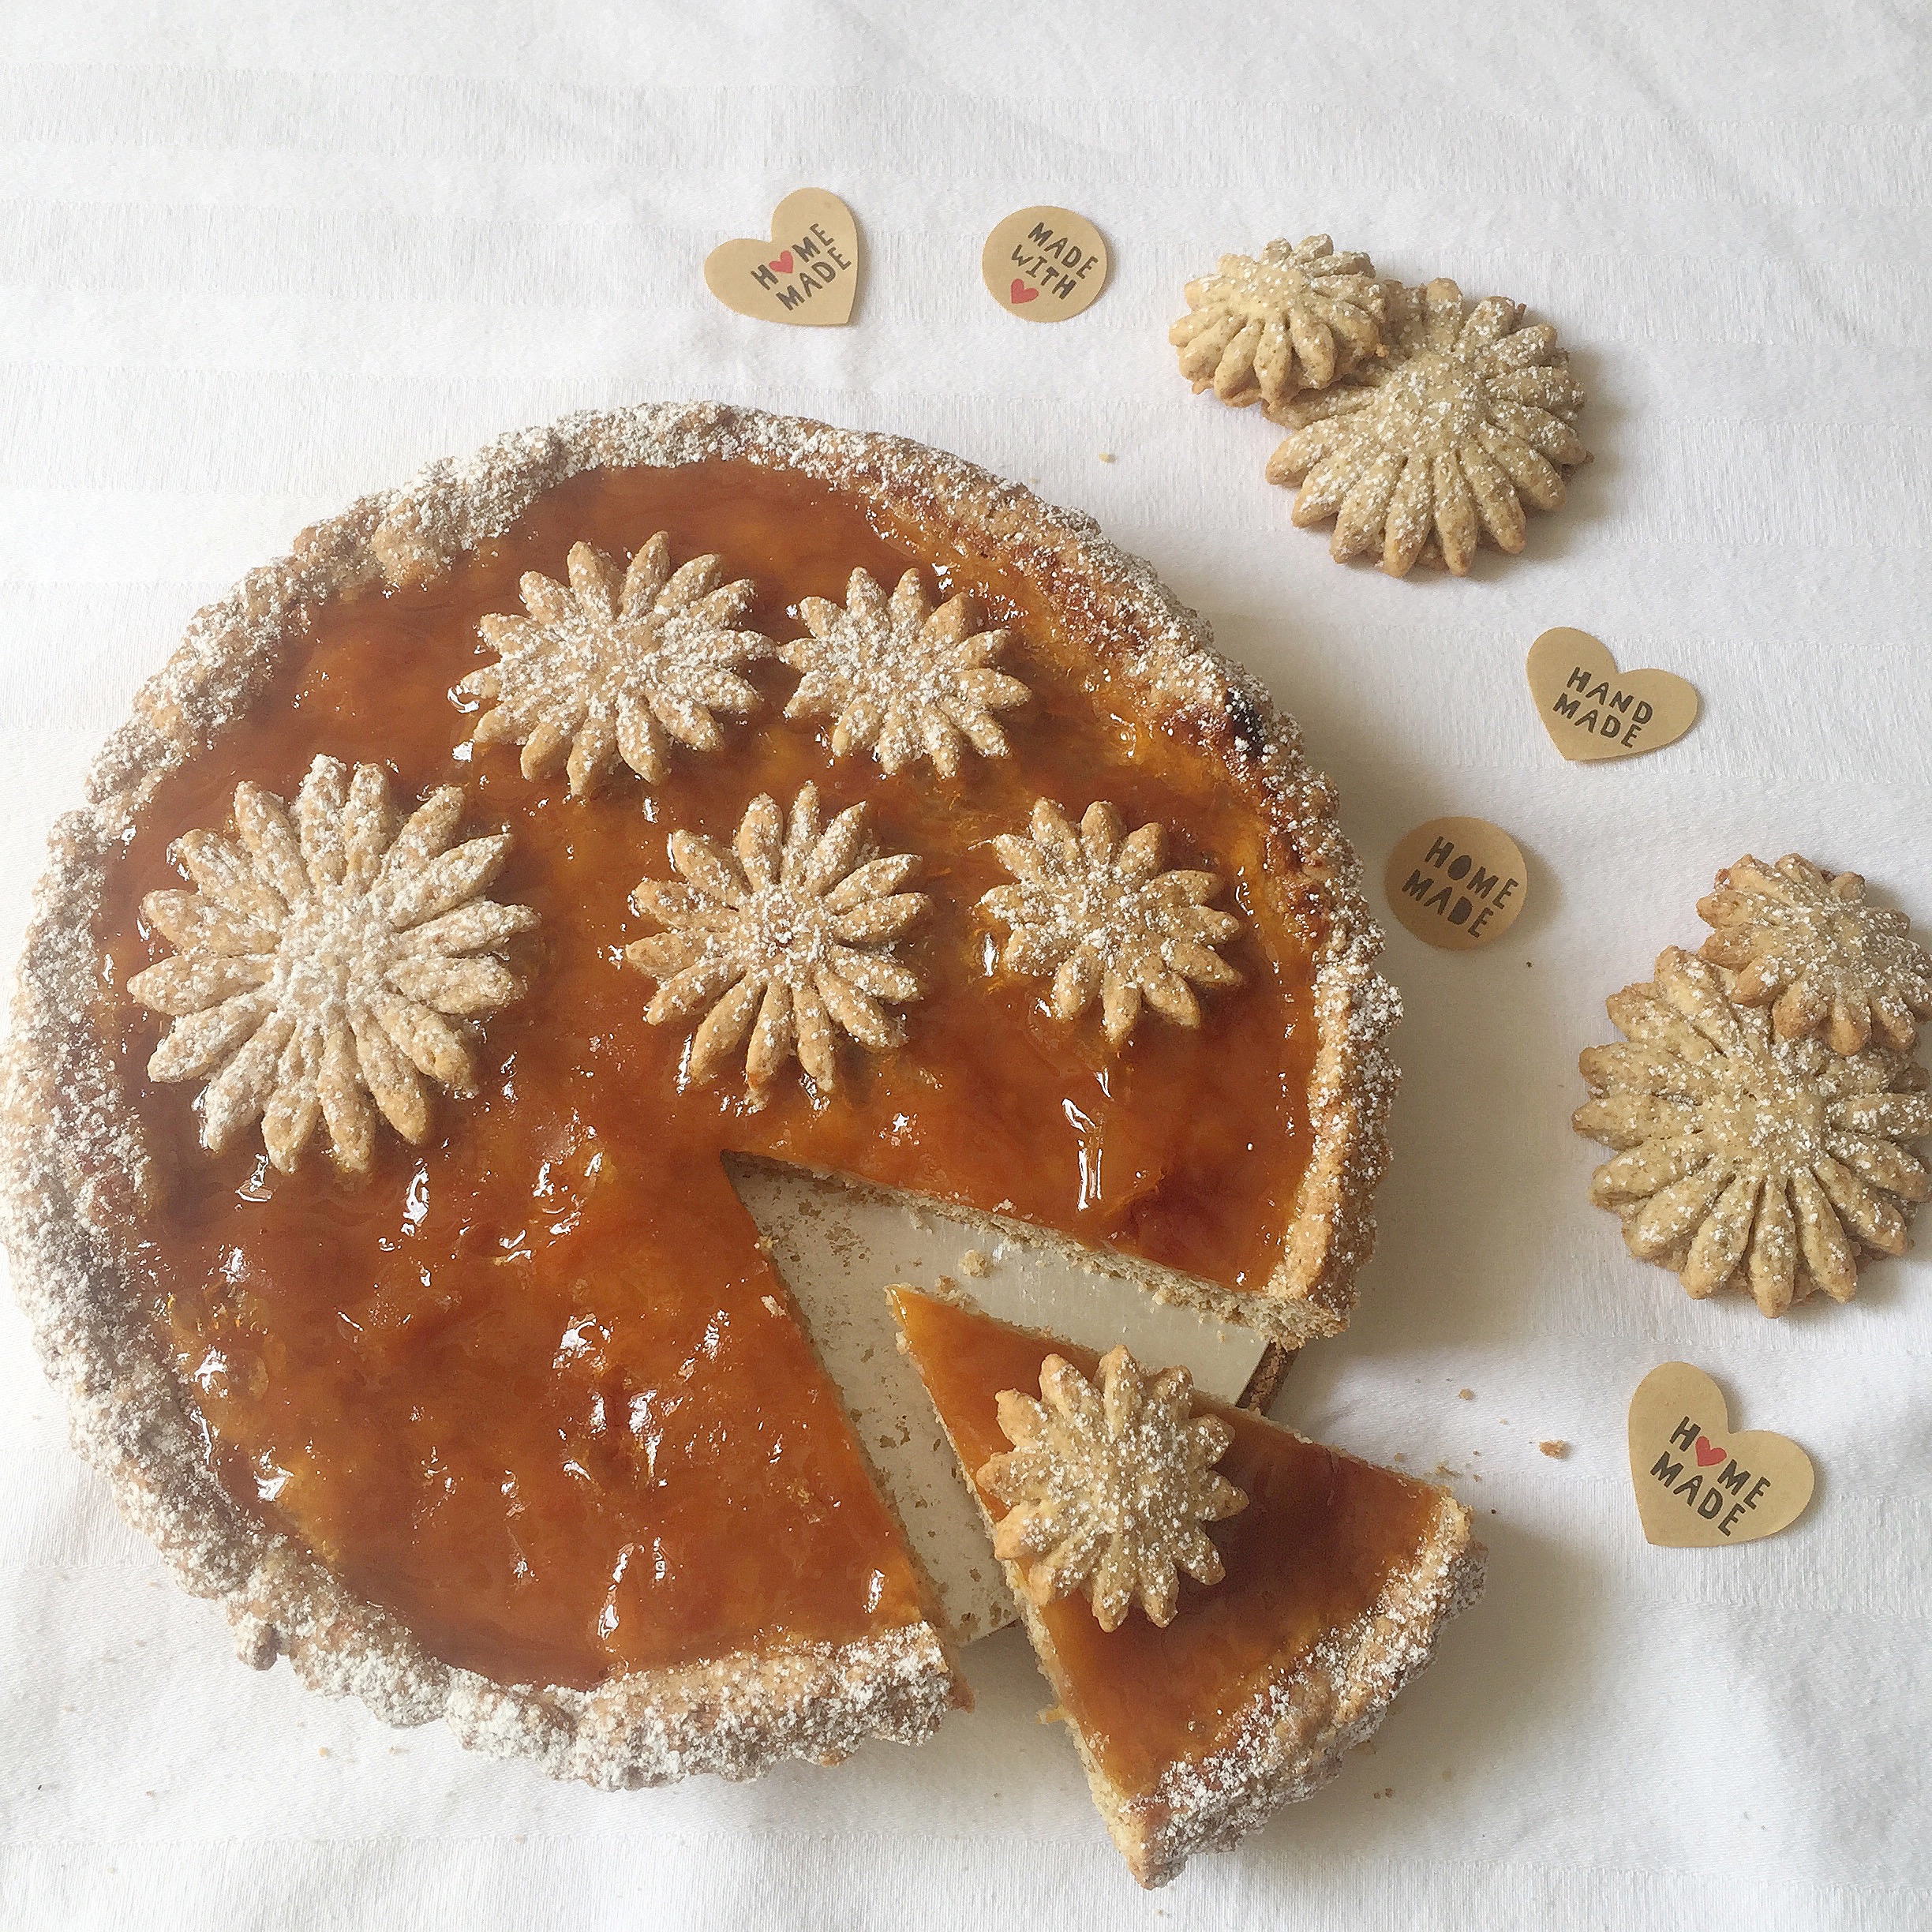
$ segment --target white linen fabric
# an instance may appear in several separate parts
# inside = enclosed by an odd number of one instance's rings
[[[1493,1551],[1488,1593],[1331,1788],[1159,1895],[1139,1895],[1106,1840],[1017,1631],[970,1653],[980,1707],[917,1753],[880,1745],[841,1768],[613,1796],[557,1784],[236,1664],[215,1612],[179,1593],[75,1456],[12,1301],[0,1299],[0,1915],[5,1927],[962,1926],[1892,1927],[1932,1916],[1926,1738],[1932,1730],[1932,1270],[1922,1258],[1874,1267],[1856,1301],[1765,1321],[1745,1300],[1694,1305],[1583,1199],[1597,1151],[1570,1133],[1579,1048],[1609,1036],[1602,998],[1701,930],[1692,906],[1720,863],[1801,849],[1932,925],[1932,697],[1924,672],[1932,429],[1926,19],[1885,4],[1253,6],[1106,0],[987,6],[324,0],[100,2],[0,11],[0,739],[10,799],[0,844],[0,952],[15,953],[49,822],[196,608],[320,514],[510,428],[584,406],[706,395],[913,435],[1033,483],[1147,556],[1302,721],[1375,881],[1395,840],[1424,818],[1470,812],[1510,827],[1533,867],[1526,911],[1493,948],[1455,957],[1393,932],[1387,964],[1407,998],[1395,1163],[1359,1319],[1295,1365],[1275,1413],[1354,1451],[1451,1470]],[[1589,466],[1516,560],[1486,551],[1470,581],[1338,567],[1262,478],[1269,425],[1188,393],[1164,337],[1185,282],[1226,250],[1322,229],[1410,281],[1443,273],[1556,321],[1588,388]],[[1719,1552],[1646,1545],[1625,1474],[1624,1406],[1649,1368],[1681,1357],[1717,1375],[1739,1427],[1783,1429],[1817,1461],[1817,1500],[1790,1533]],[[1705,715],[1681,744],[1630,763],[1565,765],[1537,726],[1522,669],[1530,642],[1561,623],[1697,683]],[[849,328],[783,330],[727,313],[703,289],[703,255],[803,184],[834,189],[859,216],[867,266]],[[1011,209],[1043,200],[1088,214],[1114,249],[1112,286],[1078,320],[1039,328],[1001,312],[979,282],[982,238]]]

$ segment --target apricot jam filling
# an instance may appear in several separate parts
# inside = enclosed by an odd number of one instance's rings
[[[1226,1567],[1220,1582],[1205,1586],[1183,1575],[1177,1614],[1163,1629],[1136,1610],[1111,1633],[1102,1631],[1084,1595],[1060,1598],[1040,1611],[1052,1647],[1043,1658],[1058,1702],[1115,1786],[1133,1796],[1151,1794],[1169,1766],[1201,1758],[1226,1743],[1271,1672],[1298,1664],[1327,1636],[1347,1627],[1376,1604],[1391,1575],[1416,1560],[1440,1505],[1428,1486],[1302,1440],[1246,1411],[1203,1400],[1198,1406],[1226,1417],[1235,1434],[1216,1467],[1250,1498],[1244,1511],[1208,1528]],[[900,1289],[893,1297],[908,1343],[965,1468],[975,1470],[1011,1446],[998,1425],[997,1395],[1005,1388],[1037,1393],[1041,1361],[1051,1351],[1092,1377],[1099,1359],[1093,1352],[1046,1340],[958,1306]],[[1005,1507],[983,1490],[982,1500],[997,1521]]]
[[[1306,953],[1260,886],[1267,828],[1203,754],[1079,683],[1053,612],[1026,580],[933,547],[853,498],[793,474],[713,462],[671,470],[590,471],[551,490],[506,532],[426,588],[345,596],[311,610],[272,686],[205,753],[165,778],[112,870],[99,921],[107,1032],[156,1156],[159,1199],[127,1238],[205,1422],[212,1464],[237,1500],[308,1544],[350,1586],[397,1612],[436,1655],[501,1679],[588,1686],[621,1671],[695,1661],[773,1641],[841,1642],[919,1619],[921,1587],[720,1157],[760,1154],[991,1210],[1234,1286],[1259,1286],[1275,1264],[1307,1158],[1305,1095],[1314,1050]],[[474,1097],[438,1096],[428,1142],[413,1148],[384,1127],[371,1174],[346,1179],[313,1142],[292,1174],[272,1172],[253,1133],[216,1157],[199,1146],[193,1087],[153,1085],[144,1073],[163,1024],[120,991],[168,948],[140,919],[145,893],[182,883],[168,848],[185,831],[227,825],[242,778],[290,798],[316,753],[387,766],[399,796],[460,782],[474,830],[508,828],[515,846],[492,896],[541,915],[511,959],[529,990],[481,1026]],[[801,597],[840,598],[856,565],[887,586],[919,564],[935,593],[971,588],[983,621],[1013,628],[1006,665],[1034,693],[1005,722],[1012,756],[968,759],[950,781],[923,762],[892,778],[781,714],[796,675],[773,661],[749,668],[766,702],[710,754],[676,750],[661,785],[620,772],[591,800],[522,777],[514,747],[472,748],[459,680],[488,661],[478,618],[516,610],[524,571],[560,578],[578,539],[623,558],[661,529],[677,561],[711,550],[760,593],[743,623],[781,641],[799,635]],[[757,792],[788,801],[809,778],[830,812],[866,799],[881,850],[920,853],[932,911],[898,949],[926,988],[893,1054],[842,1049],[837,1094],[818,1100],[789,1072],[762,1111],[747,1107],[741,1080],[680,1088],[687,1028],[646,1024],[652,983],[622,963],[624,945],[653,928],[627,902],[641,877],[669,877],[667,838],[680,827],[727,840]],[[1093,1017],[1069,1027],[1046,1010],[1043,982],[1004,975],[975,902],[1005,875],[987,846],[1046,795],[1076,812],[1096,797],[1171,828],[1170,863],[1218,870],[1245,930],[1222,949],[1245,983],[1212,994],[1198,1032],[1148,1016],[1117,1056]]]

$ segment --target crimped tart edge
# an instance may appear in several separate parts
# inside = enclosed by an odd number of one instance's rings
[[[1280,1262],[1264,1289],[1241,1298],[1240,1315],[1266,1333],[1296,1342],[1345,1326],[1355,1273],[1373,1245],[1372,1192],[1387,1165],[1386,1120],[1396,1074],[1383,1042],[1400,1004],[1372,966],[1380,945],[1328,786],[1303,760],[1299,731],[1254,680],[1213,651],[1207,625],[1082,514],[1056,509],[970,463],[905,440],[709,402],[583,413],[501,438],[466,461],[433,462],[400,490],[367,496],[299,534],[289,556],[255,570],[197,616],[94,762],[85,806],[56,822],[24,949],[0,1084],[0,1202],[15,1284],[51,1379],[69,1395],[76,1446],[108,1477],[125,1515],[154,1541],[189,1590],[221,1599],[245,1660],[264,1666],[285,1653],[312,1687],[355,1694],[392,1723],[447,1717],[464,1742],[608,1787],[657,1783],[702,1769],[746,1777],[792,1756],[835,1760],[867,1734],[917,1742],[961,1698],[944,1635],[923,1623],[847,1646],[743,1653],[686,1668],[638,1672],[589,1691],[497,1683],[432,1659],[399,1618],[354,1596],[294,1541],[243,1517],[207,1467],[191,1405],[152,1336],[105,1231],[133,1216],[149,1186],[149,1158],[91,1020],[98,968],[92,931],[108,858],[159,783],[249,707],[282,658],[298,608],[360,586],[423,581],[507,526],[542,492],[579,470],[736,459],[810,475],[1045,579],[1071,638],[1143,691],[1174,728],[1218,754],[1230,777],[1265,813],[1327,915],[1315,973],[1317,1058],[1309,1099],[1313,1147]]]

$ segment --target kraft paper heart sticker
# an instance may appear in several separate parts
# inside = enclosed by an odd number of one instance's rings
[[[1539,635],[1527,656],[1526,674],[1542,724],[1565,759],[1591,762],[1635,756],[1664,748],[1683,736],[1699,716],[1700,702],[1696,688],[1676,674],[1654,668],[1620,672],[1611,653],[1597,638],[1578,630],[1558,627]]]
[[[1073,211],[1046,204],[1018,210],[1000,222],[990,234],[982,250],[982,274],[987,290],[1002,308],[1030,321],[1054,322],[1069,319],[1089,308],[1106,286],[1110,259],[1105,240],[1091,222]]]
[[[747,316],[792,325],[836,326],[848,321],[855,300],[861,255],[856,221],[840,197],[821,189],[807,187],[788,194],[773,213],[769,240],[732,239],[714,247],[703,264],[706,286],[724,305]]]
[[[1812,1495],[1815,1476],[1810,1458],[1799,1445],[1776,1432],[1732,1430],[1723,1395],[1709,1375],[1690,1364],[1672,1361],[1652,1370],[1638,1385],[1628,1410],[1628,1440],[1631,1477],[1646,1541],[1661,1547],[1719,1547],[1760,1539],[1784,1530],[1803,1512]]]
[[[1432,945],[1451,950],[1471,950],[1498,938],[1514,922],[1525,905],[1528,871],[1518,845],[1503,829],[1477,818],[1450,817],[1429,821],[1406,835],[1392,852],[1385,872],[1384,889],[1391,912],[1409,930]]]

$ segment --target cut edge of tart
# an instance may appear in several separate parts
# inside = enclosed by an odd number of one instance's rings
[[[937,1623],[913,1620],[851,1643],[782,1643],[610,1679],[590,1689],[501,1683],[433,1658],[401,1619],[352,1591],[293,1538],[240,1510],[210,1470],[204,1427],[110,1234],[133,1222],[155,1187],[154,1155],[124,1100],[126,1076],[93,1025],[101,957],[93,936],[108,867],[158,787],[249,710],[301,639],[310,612],[345,593],[425,584],[509,526],[545,492],[580,473],[732,459],[814,480],[1037,581],[1078,649],[1146,695],[1168,731],[1213,753],[1262,814],[1311,944],[1315,1054],[1307,1099],[1309,1155],[1268,1281],[1238,1291],[1114,1252],[1095,1258],[1171,1298],[1294,1344],[1342,1327],[1373,1238],[1372,1193],[1387,1163],[1387,1117],[1396,1075],[1383,1043],[1400,1005],[1372,966],[1380,946],[1327,782],[1304,762],[1299,733],[1256,680],[1214,653],[1206,625],[1091,522],[963,461],[906,440],[707,402],[587,413],[504,437],[464,462],[437,462],[399,491],[369,496],[300,533],[289,556],[249,573],[230,594],[202,610],[94,763],[85,805],[57,822],[23,957],[0,1096],[5,1225],[14,1281],[51,1377],[70,1398],[76,1443],[108,1478],[129,1520],[152,1539],[191,1591],[222,1600],[245,1659],[264,1667],[285,1654],[313,1687],[356,1694],[391,1722],[447,1717],[464,1742],[608,1786],[653,1783],[702,1769],[747,1777],[787,1756],[834,1759],[867,1735],[922,1739],[963,1696]]]
[[[1226,1848],[1334,1777],[1346,1753],[1369,1739],[1396,1694],[1429,1661],[1444,1625],[1481,1596],[1488,1552],[1473,1537],[1471,1512],[1447,1492],[1309,1441],[1253,1413],[1189,1392],[1184,1370],[1140,1376],[1123,1349],[1106,1356],[987,1316],[964,1293],[929,1294],[904,1285],[887,1290],[906,1350],[919,1370],[990,1537],[1024,1546],[1000,1559],[1040,1667],[1057,1699],[1046,1715],[1067,1724],[1102,1819],[1139,1884],[1155,1888],[1174,1879],[1196,1852]],[[1223,1543],[1174,1601],[1170,1575],[1137,1649],[1133,1626],[1151,1616],[1144,1606],[1100,1619],[1069,1574],[1042,1576],[1062,1561],[1065,1544],[1039,1561],[1043,1545],[1076,1520],[1056,1491],[1074,1471],[1042,1474],[1039,1422],[1072,1387],[1122,1435],[1114,1376],[1123,1357],[1135,1395],[1175,1381],[1196,1430],[1213,1421],[1205,1460],[1221,1464],[1218,1497],[1199,1492],[1201,1522],[1244,1530],[1252,1541]],[[1209,1718],[1161,1713],[1170,1732],[1192,1743],[1205,1724],[1212,1726],[1206,1749],[1148,1743],[1137,1776],[1107,1758],[1120,1741],[1106,1732],[1097,1689],[1134,1703],[1134,1669],[1178,1675],[1189,1661],[1186,1649],[1163,1648],[1215,1599],[1252,1582],[1253,1551],[1283,1527],[1284,1509],[1266,1461],[1270,1450],[1328,1458],[1330,1492],[1312,1513],[1334,1518],[1328,1556],[1363,1564],[1375,1557],[1374,1536],[1332,1500],[1337,1469],[1402,1500],[1411,1518],[1398,1527],[1381,1573],[1368,1586],[1352,1576],[1342,1593],[1356,1599],[1347,1619],[1267,1641],[1244,1677],[1203,1687]],[[1001,1537],[1020,1511],[1006,1506],[1024,1488],[1056,1511],[1044,1536]],[[1204,1642],[1211,1673],[1238,1652],[1231,1618]],[[1128,1468],[1110,1500],[1127,1509],[1148,1494],[1147,1477]],[[933,1357],[943,1350],[948,1368],[979,1387],[941,1387]],[[1076,1633],[1094,1648],[1070,1670],[1061,1638]],[[1137,1546],[1160,1559],[1171,1552],[1158,1533]],[[1259,1616],[1294,1619],[1264,1597]]]

